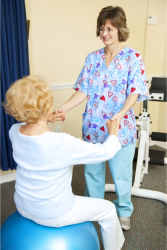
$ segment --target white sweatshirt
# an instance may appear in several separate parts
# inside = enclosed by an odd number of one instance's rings
[[[15,189],[14,199],[17,206],[21,208],[24,211],[38,218],[45,219],[50,219],[58,217],[67,212],[71,209],[74,203],[74,195],[72,192],[71,184],[72,178],[72,166],[80,164],[93,164],[103,162],[114,157],[117,152],[122,148],[117,137],[111,134],[103,144],[94,144],[86,142],[64,133],[45,132],[44,134],[35,136],[27,136],[20,133],[19,128],[24,124],[18,123],[12,126],[9,132],[10,139],[12,143],[13,153],[13,157],[17,164],[18,164],[17,169]]]

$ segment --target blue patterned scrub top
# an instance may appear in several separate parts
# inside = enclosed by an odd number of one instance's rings
[[[138,94],[138,102],[142,101],[148,98],[146,78],[144,64],[141,55],[136,51],[125,46],[122,51],[118,53],[108,67],[106,68],[104,47],[101,49],[88,54],[81,72],[74,86],[74,90],[84,92],[87,96],[87,103],[85,111],[83,115],[83,124],[82,128],[83,134],[83,140],[94,143],[103,143],[107,138],[109,134],[106,125],[107,119],[111,119],[113,115],[119,112],[122,108],[129,94]],[[132,107],[124,116],[121,122],[119,132],[119,140],[122,146],[127,146],[136,141],[137,137],[135,115]]]

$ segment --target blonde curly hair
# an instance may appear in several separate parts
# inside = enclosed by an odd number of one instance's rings
[[[49,84],[40,76],[32,76],[30,75],[26,77],[23,77],[23,79],[18,80],[11,85],[7,92],[5,98],[5,102],[3,103],[4,109],[5,107],[5,112],[13,117],[18,121],[28,123],[33,123],[39,121],[45,114],[46,116],[49,111],[49,110],[53,104],[53,96],[52,96],[50,91]]]

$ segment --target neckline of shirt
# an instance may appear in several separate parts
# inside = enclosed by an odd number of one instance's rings
[[[29,139],[34,138],[38,138],[45,135],[45,134],[49,133],[53,133],[54,132],[48,131],[44,132],[43,134],[31,136],[25,135],[23,134],[19,131],[21,126],[23,126],[23,124],[19,124],[18,128],[17,133],[20,137],[23,137]]]
[[[116,58],[118,58],[119,54],[121,57],[121,53],[126,49],[128,49],[130,48],[126,46],[118,53],[116,54],[118,55],[116,55],[108,66],[107,68],[106,64],[105,57],[104,59],[104,63],[107,71]],[[103,47],[102,50],[104,57],[105,55],[105,47]]]

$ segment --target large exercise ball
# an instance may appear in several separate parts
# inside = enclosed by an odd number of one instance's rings
[[[59,228],[55,228],[43,226],[39,225],[34,222],[23,217],[16,210],[3,224],[1,228],[1,249],[4,250],[100,250],[100,246],[98,236],[95,228],[92,222],[86,222],[74,225],[67,226]]]

